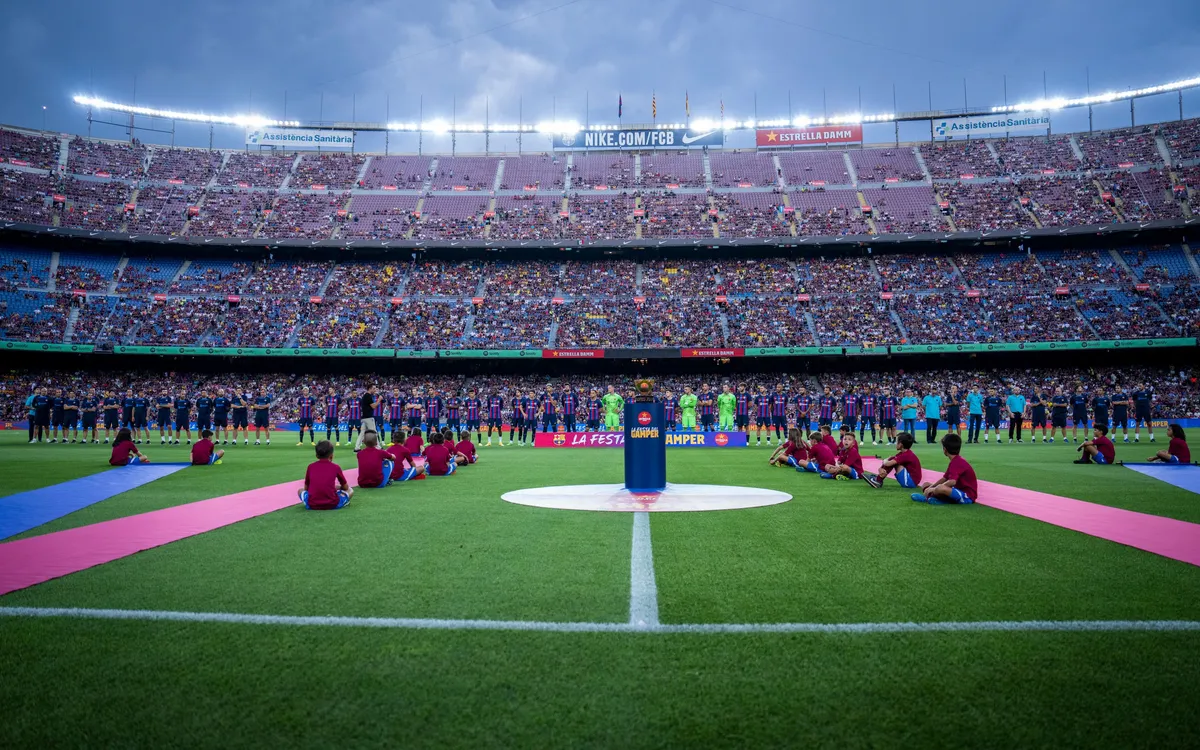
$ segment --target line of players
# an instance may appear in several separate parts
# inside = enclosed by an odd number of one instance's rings
[[[780,383],[771,394],[762,385],[752,394],[744,384],[723,386],[719,394],[703,383],[698,394],[689,385],[678,397],[668,391],[656,397],[664,403],[668,430],[750,431],[752,423],[759,446],[766,431],[766,442],[781,441],[792,424],[807,432],[811,425],[849,424],[863,442],[869,430],[873,444],[894,444],[898,427],[914,434],[918,415],[926,422],[926,443],[935,443],[941,421],[956,435],[966,423],[969,443],[988,442],[988,430],[999,444],[1002,413],[1009,423],[1009,442],[1023,442],[1023,423],[1030,422],[1032,432],[1040,427],[1043,441],[1052,443],[1058,431],[1066,443],[1067,414],[1071,415],[1073,443],[1082,427],[1085,440],[1091,423],[1122,428],[1125,443],[1132,410],[1136,443],[1143,423],[1154,441],[1151,419],[1153,392],[1147,385],[1134,392],[1090,396],[1080,390],[1067,395],[1060,386],[1051,394],[1035,394],[1028,399],[1014,389],[1002,399],[993,388],[985,395],[975,387],[963,394],[955,386],[946,394],[927,392],[920,399],[912,389],[897,396],[882,388],[811,394],[803,387],[793,396]],[[507,400],[501,393],[481,396],[472,388],[463,396],[423,392],[379,394],[369,387],[360,398],[352,388],[345,396],[332,387],[324,397],[314,397],[306,386],[297,401],[301,443],[306,429],[312,441],[320,413],[327,437],[340,445],[341,423],[346,423],[348,442],[362,432],[363,419],[374,419],[382,438],[387,430],[437,425],[475,432],[482,445],[485,425],[488,446],[494,433],[504,446],[503,425],[509,423],[509,444],[531,445],[536,431],[555,432],[561,423],[568,431],[618,430],[626,398],[609,385],[603,396],[594,388],[585,396],[568,386],[562,391],[529,392]],[[156,397],[90,392],[80,397],[73,391],[39,389],[27,399],[31,442],[99,442],[98,429],[104,429],[104,443],[122,426],[131,429],[135,443],[151,442],[151,414],[162,444],[190,443],[193,410],[198,431],[212,428],[221,444],[237,443],[239,435],[248,446],[252,412],[256,446],[264,433],[269,446],[275,397],[261,390],[256,393],[201,392],[194,401],[186,394],[171,396],[166,390]]]

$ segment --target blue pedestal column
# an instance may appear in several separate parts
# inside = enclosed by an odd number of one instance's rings
[[[632,491],[657,491],[666,487],[666,437],[663,404],[654,402],[630,402],[625,405],[624,420],[625,488]]]

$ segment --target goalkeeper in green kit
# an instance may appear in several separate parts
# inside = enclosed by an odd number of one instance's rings
[[[698,401],[697,397],[692,391],[691,386],[685,386],[684,393],[679,400],[679,405],[681,417],[681,427],[682,431],[696,431],[696,410]]]
[[[734,415],[736,404],[736,397],[727,383],[717,399],[718,413],[718,429],[722,431],[732,431],[734,428]]]
[[[604,410],[605,427],[606,431],[613,431],[619,429],[620,423],[620,416],[623,410],[625,402],[623,398],[615,392],[614,387],[610,385],[607,392],[601,399]]]

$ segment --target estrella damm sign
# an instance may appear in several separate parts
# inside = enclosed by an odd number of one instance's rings
[[[650,427],[646,428],[640,427],[630,429],[629,435],[630,439],[658,439],[660,436],[659,428],[655,427]]]

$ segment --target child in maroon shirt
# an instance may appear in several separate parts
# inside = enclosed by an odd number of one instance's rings
[[[913,436],[909,433],[903,432],[898,434],[896,438],[898,446],[901,450],[893,457],[884,461],[878,473],[874,475],[865,475],[866,481],[874,488],[880,488],[888,473],[894,470],[896,481],[904,488],[915,489],[921,484],[922,476],[922,467],[919,459],[911,449],[914,442]]]
[[[387,453],[392,457],[395,467],[399,467],[398,471],[393,471],[394,481],[405,481],[425,478],[425,465],[417,466],[411,454],[403,445],[403,432],[399,436],[393,432],[393,444],[387,449]]]
[[[792,428],[788,433],[788,439],[778,447],[769,459],[769,464],[774,466],[785,467],[789,466],[795,468],[804,466],[808,459],[808,450],[807,445],[804,441],[800,429]]]
[[[1182,427],[1178,424],[1169,424],[1168,429],[1169,443],[1167,449],[1158,451],[1154,456],[1149,457],[1149,462],[1160,461],[1167,463],[1187,465],[1191,463],[1190,450],[1186,441],[1186,436]]]
[[[334,451],[333,444],[327,440],[322,440],[316,445],[315,452],[317,460],[308,466],[304,482],[304,487],[298,490],[298,495],[307,508],[313,510],[325,510],[342,508],[348,504],[353,493],[340,467],[332,461]]]
[[[477,459],[475,444],[470,441],[468,432],[460,432],[458,435],[459,441],[454,448],[457,455],[457,461],[464,464],[474,464]]]
[[[936,482],[928,482],[921,485],[923,492],[910,495],[912,500],[936,505],[947,504],[973,504],[978,498],[978,489],[976,476],[972,467],[959,455],[962,442],[960,435],[951,433],[944,436],[942,440],[943,452],[950,460],[949,466],[941,479]]]
[[[409,437],[404,441],[404,446],[411,455],[421,455],[424,444],[421,434],[420,428],[414,428]]]
[[[109,463],[113,466],[124,466],[139,463],[149,463],[149,459],[139,451],[132,441],[130,429],[122,428],[116,436],[113,446]]]
[[[201,466],[221,463],[224,454],[224,450],[218,449],[214,449],[214,444],[211,439],[213,432],[210,430],[204,430],[201,434],[201,439],[194,444],[191,450],[191,464]]]
[[[456,466],[454,456],[444,443],[444,438],[440,432],[434,432],[431,438],[431,442],[424,450],[427,474],[433,476],[448,476],[454,473]]]
[[[830,427],[826,425],[822,425],[819,429],[822,441],[829,449],[831,453],[835,455],[840,451],[841,447],[836,439],[832,437]]]
[[[373,488],[383,487],[390,483],[394,466],[394,462],[390,454],[378,447],[378,434],[374,431],[367,431],[363,438],[363,448],[358,451],[356,455],[359,470],[358,481],[358,487]]]
[[[865,476],[862,462],[855,439],[852,434],[844,434],[842,440],[842,448],[837,458],[837,462],[826,466],[820,476],[824,479],[835,479],[840,480],[859,479]]]
[[[1107,436],[1108,429],[1106,425],[1096,423],[1093,430],[1094,435],[1093,439],[1082,443],[1078,449],[1083,455],[1073,463],[1080,464],[1094,463],[1104,465],[1112,465],[1115,460],[1115,447],[1112,441]]]
[[[822,437],[829,437],[829,433],[812,432],[810,436],[809,455],[808,463],[802,469],[814,473],[819,473],[825,470],[826,466],[833,465],[836,461],[834,453]],[[797,471],[803,470],[798,466]]]

